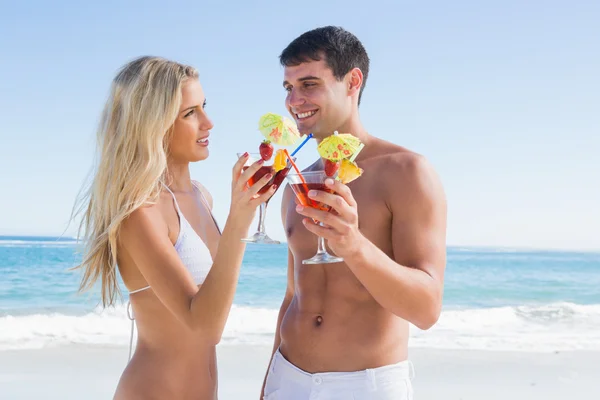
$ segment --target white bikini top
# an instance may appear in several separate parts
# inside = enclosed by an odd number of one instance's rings
[[[172,195],[179,219],[179,223],[180,227],[178,237],[174,246],[175,249],[186,268],[190,273],[195,283],[198,285],[203,283],[213,264],[213,260],[208,247],[200,237],[194,230],[181,211],[178,204],[175,196],[171,190],[165,185],[166,190]],[[201,190],[192,182],[194,186],[199,192],[203,202],[210,214],[220,233],[220,229]],[[130,291],[130,295],[149,289],[150,285],[142,288]]]

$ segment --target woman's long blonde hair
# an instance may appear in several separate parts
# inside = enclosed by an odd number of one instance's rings
[[[80,201],[79,213],[83,212],[79,233],[84,232],[83,239],[85,247],[82,263],[76,267],[84,270],[79,290],[84,291],[92,287],[101,278],[101,298],[104,307],[115,305],[116,296],[121,294],[117,279],[117,244],[120,224],[135,210],[146,204],[154,203],[158,198],[167,170],[168,141],[181,104],[181,89],[186,80],[199,77],[197,71],[192,67],[156,57],[141,57],[130,62],[119,71],[112,84],[109,97],[102,114],[97,134],[98,160],[93,179]]]

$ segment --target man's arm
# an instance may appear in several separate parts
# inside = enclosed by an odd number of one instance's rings
[[[340,215],[316,214],[313,210],[303,209],[301,214],[322,220],[329,227],[323,228],[306,221],[307,228],[317,234],[323,235],[334,252],[343,258],[357,278],[382,307],[422,329],[428,329],[436,323],[441,312],[444,274],[446,263],[446,201],[441,182],[429,164],[421,157],[411,155],[409,160],[394,161],[390,166],[396,165],[397,170],[389,171],[394,176],[402,176],[401,185],[388,178],[390,191],[388,201],[392,215],[392,239],[394,258],[392,259],[361,234],[358,228],[358,218],[355,201],[348,187],[337,182],[329,186],[339,195],[330,195],[320,191],[315,198],[332,206]]]
[[[440,315],[442,304],[444,275],[446,263],[446,198],[440,181],[431,167],[423,158],[409,161],[402,185],[393,185],[389,203],[392,213],[392,240],[394,259],[392,259],[363,236],[354,255],[346,259],[349,267],[378,303],[396,315],[412,323],[421,329],[428,329],[436,323]],[[410,195],[401,192],[409,191]]]

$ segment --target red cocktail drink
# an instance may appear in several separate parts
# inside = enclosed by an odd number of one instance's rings
[[[274,185],[276,185],[276,190],[278,190],[288,173],[291,167],[290,163],[282,169],[276,172],[272,164],[261,166],[257,172],[249,179],[248,184],[253,185],[266,175],[270,173],[273,175],[269,182],[259,190],[258,194],[261,195],[265,193]],[[280,242],[269,237],[265,230],[265,221],[267,206],[270,199],[260,205],[259,212],[259,219],[257,231],[251,236],[242,240],[249,243],[276,244],[280,244]],[[243,169],[244,171],[261,158],[260,153],[249,153],[249,156]],[[242,154],[238,152],[238,157],[242,157]],[[265,160],[265,164],[270,162]]]
[[[300,173],[288,173],[287,178],[291,187],[300,203],[304,206],[313,208],[329,212],[331,207],[308,197],[308,192],[312,190],[318,190],[333,193],[331,189],[327,188],[324,182],[330,177],[322,170],[318,171],[311,171]],[[323,237],[318,237],[318,244],[317,253],[312,258],[303,260],[303,264],[323,264],[343,262],[343,258],[334,256],[328,253],[325,246],[325,241]],[[322,222],[318,223],[323,226]]]

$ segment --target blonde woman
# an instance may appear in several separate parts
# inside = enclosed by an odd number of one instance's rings
[[[257,207],[274,193],[275,187],[258,197],[258,192],[271,177],[267,176],[250,187],[247,180],[261,167],[259,161],[243,172],[247,155],[240,158],[233,168],[230,213],[221,233],[211,213],[212,199],[204,187],[190,178],[189,163],[207,159],[209,132],[213,126],[204,109],[206,101],[196,69],[156,57],[141,57],[124,66],[113,81],[110,96],[103,113],[98,136],[99,162],[93,182],[85,198],[83,224],[87,247],[81,267],[84,272],[81,285],[83,291],[100,279],[103,306],[113,305],[120,294],[116,276],[119,272],[129,293],[138,333],[136,350],[122,375],[114,399],[215,399],[217,395],[216,345],[220,340],[233,300],[245,246],[241,240],[247,233]]]

